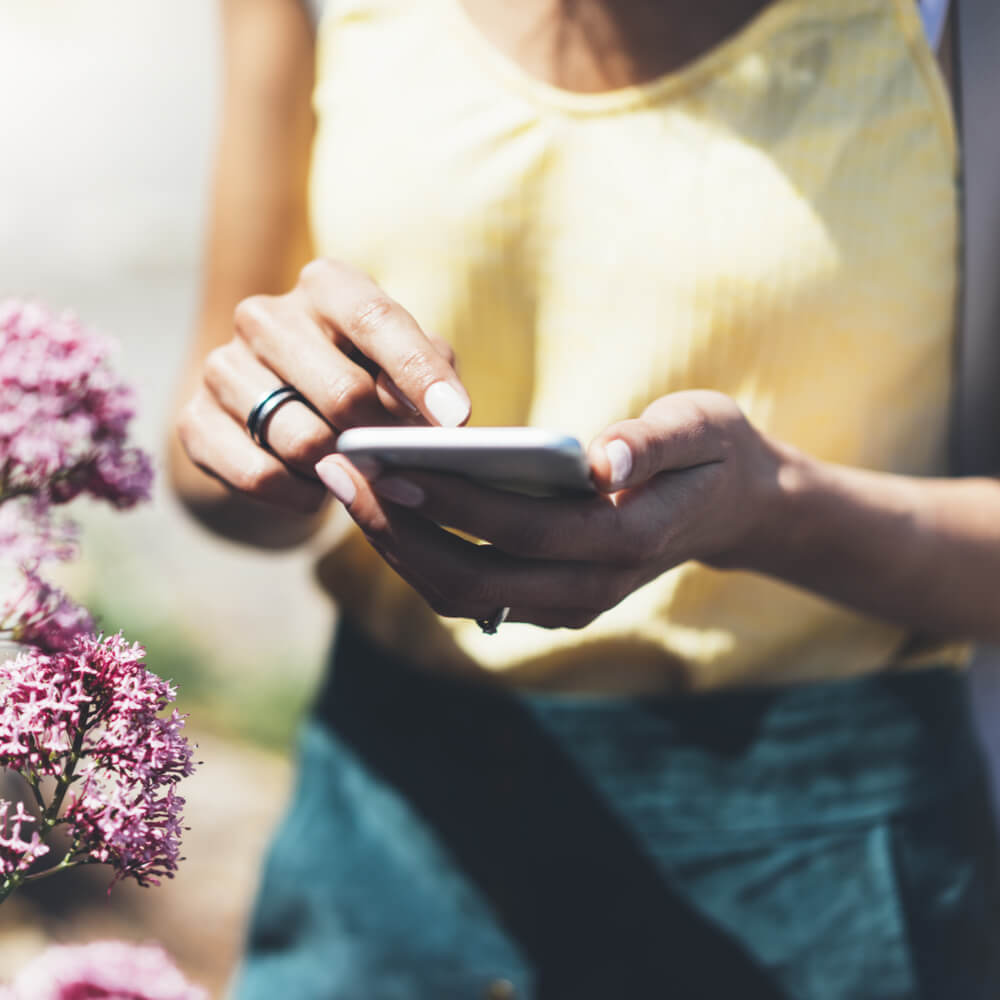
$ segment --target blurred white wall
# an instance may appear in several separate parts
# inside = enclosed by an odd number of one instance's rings
[[[75,310],[85,320],[121,341],[121,368],[138,388],[141,409],[137,430],[141,444],[161,456],[167,411],[195,308],[208,175],[217,110],[220,57],[215,0],[0,0],[0,297],[25,296]],[[186,520],[159,484],[155,505],[125,516],[88,511],[81,585],[98,591],[113,604],[132,606],[182,624],[239,655],[260,659],[270,649],[283,670],[293,663],[317,664],[328,637],[331,610],[310,582],[307,557],[265,557],[214,541]]]

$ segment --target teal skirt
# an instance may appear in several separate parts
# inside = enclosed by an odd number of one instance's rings
[[[341,628],[328,681],[302,737],[298,788],[268,857],[234,996],[242,1000],[409,1000],[686,998],[794,1000],[996,1000],[1000,995],[1000,891],[995,834],[982,758],[970,725],[964,674],[942,669],[820,684],[683,697],[596,698],[514,694],[429,676],[377,649],[348,625]]]

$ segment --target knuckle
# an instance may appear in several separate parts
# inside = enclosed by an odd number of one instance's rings
[[[375,395],[375,384],[371,377],[362,373],[355,373],[337,376],[325,387],[323,409],[336,426],[342,427],[358,422],[355,418],[360,417],[370,407]]]
[[[213,349],[205,356],[202,366],[202,375],[205,385],[214,392],[220,385],[231,377],[232,367],[230,360],[231,346],[227,344]]]
[[[200,454],[206,433],[205,428],[212,412],[217,406],[205,388],[200,388],[180,409],[175,420],[175,426],[183,446],[190,456],[195,460],[195,453]]]
[[[335,265],[329,258],[320,257],[309,261],[301,268],[297,283],[299,287],[306,288],[313,287],[318,283],[329,279],[335,270]]]
[[[266,327],[268,318],[274,307],[274,297],[259,294],[244,298],[236,305],[233,315],[233,325],[235,330],[244,340],[251,342],[259,335],[261,330]]]
[[[377,293],[366,298],[352,310],[347,320],[347,331],[352,340],[368,341],[380,334],[396,309],[396,304],[384,293]]]
[[[332,439],[330,434],[321,427],[313,426],[293,428],[286,432],[285,439],[281,449],[283,457],[294,465],[311,466],[322,457],[332,451]]]
[[[281,473],[275,462],[269,460],[265,454],[248,459],[241,463],[239,468],[233,473],[232,482],[233,487],[241,492],[251,495],[258,495],[270,492]]]
[[[415,347],[402,354],[397,363],[396,378],[408,382],[421,382],[433,379],[433,360],[430,354],[425,350]]]
[[[693,395],[687,399],[688,407],[688,432],[693,439],[701,438],[712,426],[712,419],[707,407],[707,400],[698,395]]]
[[[297,286],[301,289],[306,291],[328,285],[333,282],[340,282],[353,273],[359,277],[361,272],[356,272],[343,262],[331,257],[322,256],[313,259],[304,265],[300,271]]]
[[[200,439],[200,422],[197,416],[194,402],[190,401],[181,408],[176,419],[176,431],[185,450],[192,459],[197,461],[196,455],[200,452],[198,446]]]

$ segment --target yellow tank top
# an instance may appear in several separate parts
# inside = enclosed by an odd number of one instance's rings
[[[729,40],[685,68],[647,84],[597,95],[566,92],[532,78],[490,46],[467,18],[458,0],[334,0],[320,24],[311,213],[317,251],[364,267],[425,326],[451,339],[473,402],[473,424],[549,426],[587,440],[614,421],[637,415],[652,399],[677,390],[708,387],[729,394],[762,430],[828,461],[916,475],[944,473],[957,267],[957,148],[949,101],[911,0],[777,0]],[[581,691],[659,691],[851,675],[892,665],[906,637],[900,630],[773,579],[689,563],[663,575],[578,632],[506,623],[496,636],[484,636],[473,622],[440,619],[350,530],[320,561],[319,577],[343,609],[384,643],[420,661],[458,670],[488,670],[517,685]]]

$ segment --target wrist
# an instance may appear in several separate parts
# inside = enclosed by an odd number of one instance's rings
[[[815,548],[817,527],[813,499],[823,488],[823,463],[788,444],[765,438],[764,448],[767,458],[752,486],[752,497],[749,507],[754,513],[743,543],[722,559],[713,562],[719,568],[738,569],[779,577],[787,576],[790,568]]]

